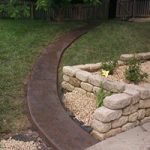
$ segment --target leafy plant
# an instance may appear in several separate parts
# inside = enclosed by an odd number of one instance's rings
[[[113,74],[115,69],[117,65],[117,61],[115,59],[114,61],[104,62],[102,64],[101,68],[106,71],[109,71],[109,74],[113,75],[111,74]]]
[[[106,92],[102,86],[98,93],[96,99],[96,105],[97,107],[101,107],[103,105],[103,101],[105,98],[105,97],[110,95],[110,93]]]
[[[9,0],[7,4],[3,5],[5,4],[1,4],[0,7],[0,14],[4,14],[3,13],[10,17],[10,18],[14,18],[29,17],[30,15],[30,10],[28,6],[27,5],[16,0]]]
[[[143,79],[148,77],[148,74],[143,72],[142,71],[140,67],[141,64],[139,60],[138,62],[138,60],[134,58],[134,59],[129,60],[127,64],[128,64],[128,68],[126,69],[125,74],[126,79],[135,83],[136,84],[143,80]]]

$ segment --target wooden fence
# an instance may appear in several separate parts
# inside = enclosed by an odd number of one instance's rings
[[[69,20],[93,20],[104,19],[108,18],[109,6],[108,0],[105,0],[101,5],[95,6],[88,5],[82,4],[70,5],[66,7],[65,6],[64,13],[64,19]],[[47,12],[40,10],[36,10],[36,6],[35,3],[29,3],[28,1],[27,5],[29,6],[30,10],[30,16],[31,18],[40,19],[46,19],[51,20],[56,19],[56,18],[58,14],[58,10],[57,10],[53,8],[49,8]],[[3,15],[6,16],[6,14]]]
[[[121,18],[139,17],[150,17],[150,0],[119,0],[117,6],[117,10],[116,17]]]

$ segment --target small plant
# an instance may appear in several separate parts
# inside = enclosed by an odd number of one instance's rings
[[[109,74],[113,75],[111,74],[113,74],[115,69],[117,65],[117,61],[108,61],[110,62],[106,62],[102,63],[102,64],[101,68],[106,71],[109,71]]]
[[[143,79],[148,77],[148,74],[143,72],[142,71],[140,67],[140,63],[141,64],[139,60],[138,62],[138,60],[134,58],[134,59],[129,60],[127,64],[128,64],[128,68],[126,69],[125,74],[126,79],[130,81],[135,83],[136,84],[143,80]]]
[[[101,107],[103,105],[103,101],[107,95],[108,96],[111,95],[111,94],[105,91],[103,87],[99,90],[99,91],[96,98],[96,105],[97,107]]]

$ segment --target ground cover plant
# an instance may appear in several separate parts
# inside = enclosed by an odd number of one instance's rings
[[[2,20],[1,18],[0,23],[0,133],[7,132],[12,132],[19,131],[29,126],[28,120],[24,112],[24,104],[23,100],[25,99],[25,93],[27,78],[31,70],[33,65],[37,59],[43,49],[51,42],[58,38],[62,34],[67,31],[73,28],[77,27],[81,25],[80,23],[70,22],[60,24],[50,23],[42,21],[20,20]]]

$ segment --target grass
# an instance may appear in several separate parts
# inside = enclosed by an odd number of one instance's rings
[[[99,26],[87,34],[83,36],[70,47],[64,54],[62,59],[61,66],[68,65],[82,64],[89,63],[93,63],[97,62],[110,60],[117,59],[119,58],[120,54],[127,53],[145,52],[150,51],[150,23],[135,23],[116,21],[108,21],[104,22]]]
[[[24,108],[25,90],[25,85],[27,81],[27,78],[32,68],[33,64],[42,51],[42,49],[48,45],[48,43],[53,41],[65,32],[73,28],[77,27],[81,25],[81,23],[69,22],[62,24],[57,24],[53,23],[51,24],[47,22],[42,21],[20,20],[4,20],[0,19],[0,133],[13,132],[17,132],[30,126],[29,122],[24,112]]]

